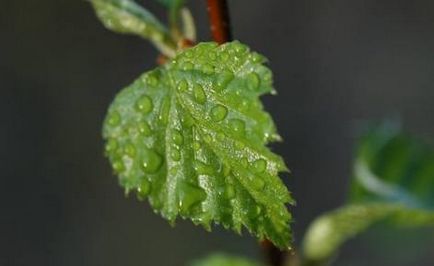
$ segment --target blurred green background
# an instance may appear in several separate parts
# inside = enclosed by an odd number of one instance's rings
[[[135,37],[118,35],[104,29],[95,16],[89,2],[78,0],[2,1],[0,9],[0,203],[0,266],[32,265],[183,265],[192,258],[203,256],[214,250],[243,254],[250,257],[260,257],[256,240],[246,235],[241,237],[217,227],[212,234],[193,226],[190,222],[180,221],[175,228],[153,213],[148,204],[139,202],[132,197],[126,199],[104,156],[100,130],[106,109],[117,91],[128,84],[141,73],[155,66],[156,51],[150,44]],[[374,0],[352,1],[345,0],[315,1],[310,0],[264,1],[259,0],[239,1],[231,0],[230,5],[234,36],[269,58],[279,97],[263,97],[267,110],[272,114],[285,141],[272,147],[276,152],[283,155],[293,174],[282,176],[299,202],[293,212],[295,217],[294,230],[298,242],[309,223],[316,215],[340,205],[346,199],[357,121],[381,119],[391,114],[400,116],[407,130],[428,139],[434,137],[434,0]],[[432,231],[384,231],[380,226],[353,241],[343,249],[335,265],[434,265],[434,235]],[[197,21],[200,40],[210,40],[204,1],[191,0],[189,5]],[[149,0],[140,2],[164,19],[164,9]]]

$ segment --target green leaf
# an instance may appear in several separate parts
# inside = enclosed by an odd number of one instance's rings
[[[218,46],[214,43],[202,43],[193,48],[184,51],[168,64],[146,73],[118,94],[110,108],[105,122],[103,135],[107,141],[106,148],[107,154],[125,189],[137,191],[140,198],[148,197],[153,208],[172,223],[180,216],[210,229],[211,221],[241,233],[242,225],[260,239],[267,238],[281,248],[289,247],[291,238],[289,224],[291,217],[285,205],[294,201],[278,176],[279,172],[288,170],[282,159],[264,146],[268,143],[279,139],[270,115],[264,111],[258,96],[272,91],[272,72],[263,65],[266,59],[238,42]]]
[[[166,27],[162,24],[148,11],[132,0],[90,0],[98,17],[107,29],[120,33],[137,35],[145,39],[149,39],[161,52],[169,56],[173,56],[176,48],[176,45],[172,39]]]
[[[396,226],[425,226],[427,225],[434,226],[434,212],[426,210],[408,208],[400,204],[386,203],[366,203],[364,204],[351,204],[325,214],[316,219],[310,226],[303,241],[303,251],[304,255],[308,260],[317,261],[324,261],[330,258],[339,248],[344,242],[367,229],[372,225],[380,221],[387,221]]]
[[[354,168],[354,180],[352,184],[352,192],[351,199],[348,205],[329,213],[322,215],[312,223],[304,239],[304,254],[308,259],[318,261],[327,259],[348,239],[365,230],[375,223],[386,220],[390,225],[415,227],[420,226],[434,226],[434,148],[418,140],[413,139],[400,132],[398,127],[388,124],[379,127],[371,127],[361,138],[358,146]]]
[[[192,266],[259,266],[262,265],[252,261],[245,258],[230,255],[222,254],[214,254],[202,259],[201,259],[190,264]]]

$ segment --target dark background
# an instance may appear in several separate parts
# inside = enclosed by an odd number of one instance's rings
[[[140,203],[132,197],[126,199],[102,152],[101,125],[106,110],[116,92],[143,72],[154,67],[157,53],[150,44],[135,37],[118,35],[103,29],[86,0],[22,0],[0,2],[0,262],[0,266],[31,265],[127,265],[182,265],[188,260],[205,255],[213,249],[259,257],[256,240],[246,235],[241,237],[217,228],[210,234],[188,222],[179,222],[175,228],[153,213],[147,203]],[[362,1],[336,0],[232,1],[230,3],[234,36],[270,58],[279,97],[264,97],[266,109],[272,113],[285,142],[274,146],[274,150],[283,155],[294,175],[282,177],[296,196],[298,206],[294,209],[296,238],[298,242],[309,221],[322,212],[338,206],[345,200],[357,122],[365,120],[378,120],[390,115],[400,116],[406,129],[427,139],[434,137],[434,0],[368,0]],[[380,241],[374,231],[347,244],[335,265],[434,265],[433,231],[414,232],[391,231]],[[205,1],[191,0],[190,5],[197,21],[200,40],[209,40]],[[140,1],[159,15],[163,15],[163,9],[150,1]]]

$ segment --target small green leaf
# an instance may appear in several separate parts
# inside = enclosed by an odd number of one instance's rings
[[[434,226],[434,151],[432,147],[401,133],[398,128],[386,123],[381,127],[374,127],[361,137],[358,147],[354,168],[354,180],[352,184],[352,193],[350,203],[346,206],[321,216],[312,223],[304,239],[303,247],[305,256],[310,260],[320,261],[329,259],[346,240],[365,230],[374,223],[385,220],[395,226]]]
[[[195,261],[194,261],[189,265],[194,266],[260,266],[261,264],[255,262],[241,257],[224,254],[222,254],[216,253],[218,254],[213,254],[205,258]]]
[[[153,208],[173,224],[178,216],[188,219],[209,229],[213,222],[241,233],[242,225],[260,239],[268,239],[281,248],[288,248],[291,240],[289,224],[291,217],[285,205],[294,201],[278,176],[279,172],[287,170],[282,158],[267,149],[266,144],[279,138],[270,115],[264,111],[258,96],[273,91],[271,70],[263,66],[265,59],[238,42],[218,46],[214,43],[202,43],[179,54],[168,64],[146,73],[131,85],[120,92],[109,109],[104,128],[104,137],[107,141],[107,154],[126,191],[135,190],[141,198],[148,197]]]
[[[137,35],[143,38],[148,39],[163,53],[169,56],[173,56],[176,46],[165,26],[158,21],[151,13],[132,0],[90,0],[94,8],[97,15],[106,28],[118,33],[131,34]]]
[[[345,241],[364,231],[372,225],[380,221],[387,221],[396,226],[434,226],[434,212],[426,210],[408,208],[400,204],[386,203],[366,203],[364,204],[351,204],[325,214],[316,219],[310,226],[304,238],[303,245],[303,251],[304,255],[308,260],[317,261],[325,261],[333,255]]]

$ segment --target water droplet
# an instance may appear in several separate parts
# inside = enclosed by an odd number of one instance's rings
[[[146,122],[140,122],[138,128],[139,128],[139,132],[145,136],[150,136],[152,132],[152,131],[148,123]]]
[[[227,61],[229,59],[230,55],[229,56],[228,52],[222,52],[221,51],[220,56],[223,61]]]
[[[179,130],[174,130],[172,133],[172,140],[173,140],[175,144],[180,145],[182,145],[184,140],[183,136]]]
[[[201,144],[199,142],[195,141],[193,144],[193,148],[196,152],[197,151],[201,148]]]
[[[138,197],[140,200],[144,200],[147,195],[149,195],[149,194],[151,190],[151,185],[150,181],[143,177],[139,187],[137,189],[138,193]]]
[[[158,78],[154,75],[151,74],[147,77],[146,82],[147,80],[147,85],[152,86],[150,87],[154,87],[158,85]]]
[[[211,60],[215,60],[216,58],[217,57],[215,52],[211,51],[209,53],[208,51],[208,56]]]
[[[111,126],[115,126],[119,125],[119,124],[121,121],[121,117],[118,111],[112,111],[108,118],[108,119],[107,123]]]
[[[186,183],[182,183],[180,187],[179,194],[179,207],[181,214],[185,215],[194,212],[194,208],[199,206],[200,203],[206,199],[206,194],[204,190],[198,186]]]
[[[258,75],[254,72],[253,72],[249,74],[248,73],[247,79],[248,85],[251,90],[257,90],[259,87],[260,83],[260,79]]]
[[[125,154],[129,156],[130,157],[134,157],[136,154],[136,150],[133,144],[129,143],[125,145],[124,150]]]
[[[234,43],[235,46],[234,47],[236,52],[240,53],[244,53],[247,52],[247,47],[244,45],[240,43]]]
[[[231,119],[229,123],[231,128],[236,135],[240,136],[244,136],[245,134],[245,129],[246,127],[245,122],[239,119]]]
[[[248,162],[247,158],[242,158],[241,160],[241,164],[243,167],[247,167],[248,166]]]
[[[221,121],[226,118],[228,111],[228,109],[224,106],[220,104],[219,104],[215,106],[211,109],[211,117],[215,122]]]
[[[253,217],[255,217],[259,216],[262,212],[262,207],[258,205],[257,205],[254,210],[252,214],[253,214]]]
[[[267,162],[263,159],[259,159],[255,161],[254,160],[253,166],[255,171],[259,173],[261,173],[265,171],[267,166]]]
[[[265,184],[265,182],[261,179],[263,178],[255,177],[257,178],[253,178],[252,183],[253,187],[256,189],[260,190],[264,188]]]
[[[206,134],[203,138],[207,143],[208,141],[208,143],[212,141],[214,139],[210,136],[212,135]]]
[[[212,65],[208,64],[204,64],[202,67],[202,71],[206,74],[212,74],[214,71],[214,67]]]
[[[245,148],[245,144],[242,142],[236,142],[235,144],[235,148],[239,149],[240,150]]]
[[[186,71],[192,70],[194,66],[191,62],[185,62],[182,67],[183,70]]]
[[[188,82],[185,80],[181,80],[178,84],[177,88],[179,92],[184,92],[188,90]]]
[[[196,102],[200,104],[204,104],[206,101],[206,96],[205,92],[203,88],[200,84],[195,84],[193,90],[194,98]]]
[[[253,53],[251,56],[252,61],[255,63],[260,63],[265,61],[265,57],[257,53]]]
[[[271,81],[272,77],[272,75],[271,71],[267,71],[263,76],[264,81]]]
[[[122,160],[122,159],[118,158],[120,159],[115,159],[112,164],[113,168],[114,169],[116,173],[120,173],[124,171],[125,171],[125,166]]]
[[[234,77],[233,73],[229,71],[225,71],[218,76],[217,81],[217,86],[219,90],[223,90],[227,88],[228,84],[232,81]]]
[[[190,50],[186,50],[184,53],[184,54],[187,58],[191,58],[193,56],[193,52]]]
[[[144,171],[148,173],[156,173],[161,167],[163,163],[163,158],[156,152],[150,149],[146,149],[143,154],[143,158],[142,165]]]
[[[136,101],[136,108],[137,110],[142,112],[145,114],[147,114],[151,112],[153,108],[153,104],[151,98],[148,96],[145,95],[141,97]]]
[[[168,121],[168,118],[170,110],[170,100],[167,96],[166,98],[164,98],[161,104],[160,112],[159,115],[158,119],[160,120],[163,125],[167,125]]]
[[[105,148],[106,152],[110,153],[111,152],[115,151],[117,149],[118,145],[117,141],[114,139],[109,139],[106,144]]]
[[[176,149],[172,149],[171,152],[171,158],[175,161],[179,161],[181,159],[181,155],[180,151]]]
[[[231,170],[229,165],[224,164],[222,168],[222,173],[224,177],[230,176],[229,175]]]
[[[249,101],[245,100],[242,100],[239,105],[240,110],[245,111],[249,108]]]
[[[223,132],[219,132],[218,134],[217,132],[217,140],[220,141],[224,141],[226,137],[226,136]],[[215,139],[214,140],[215,142]]]
[[[210,175],[214,172],[212,167],[211,166],[199,161],[195,161],[194,163],[194,167],[195,171],[199,174]]]
[[[182,118],[182,122],[184,126],[188,128],[194,125],[194,120],[192,116],[188,113],[184,113],[183,117]]]
[[[227,185],[225,191],[226,198],[231,199],[233,199],[235,196],[235,190],[233,186],[231,185]]]

